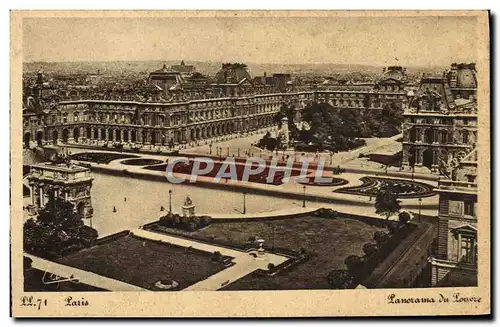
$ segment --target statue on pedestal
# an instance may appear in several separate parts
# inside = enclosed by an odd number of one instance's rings
[[[187,196],[185,200],[184,204],[182,208],[184,218],[185,217],[191,217],[195,216],[195,206],[189,196]]]

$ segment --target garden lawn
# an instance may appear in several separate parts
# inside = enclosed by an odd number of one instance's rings
[[[180,285],[174,290],[180,290],[212,275],[224,269],[224,264],[210,260],[210,253],[193,252],[188,249],[165,243],[160,243],[132,236],[125,236],[75,253],[56,260],[57,262],[118,280],[144,288],[155,290],[154,284],[160,280],[176,280]]]
[[[205,237],[211,237],[235,244],[245,244],[251,236],[262,237],[265,241],[264,247],[276,247],[297,250],[303,248],[313,256],[303,263],[270,277],[251,274],[227,286],[224,290],[270,290],[311,289],[328,289],[327,276],[331,270],[344,268],[344,259],[350,255],[363,255],[362,246],[368,242],[373,242],[373,235],[377,230],[386,230],[357,220],[345,219],[329,219],[310,216],[306,217],[252,222],[243,222],[213,223],[209,226],[201,230],[185,234],[195,237],[199,235]]]

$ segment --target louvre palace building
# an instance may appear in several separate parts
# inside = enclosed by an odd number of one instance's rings
[[[477,137],[477,85],[475,64],[459,64],[453,63],[450,70],[445,72],[439,77],[422,77],[419,87],[415,92],[411,91],[407,94],[408,102],[404,102],[403,145],[403,166],[407,168],[418,167],[426,167],[437,173],[440,166],[446,166],[453,161],[455,166],[475,148]]]
[[[90,86],[77,86],[62,89],[57,87],[57,83],[44,81],[44,76],[40,71],[34,81],[24,87],[23,102],[23,134],[24,146],[28,148],[38,146],[65,143],[78,143],[92,145],[108,143],[120,143],[126,146],[171,146],[195,142],[236,133],[244,133],[276,125],[274,118],[283,106],[293,106],[299,120],[303,109],[312,102],[325,102],[339,109],[370,110],[380,110],[389,102],[397,102],[401,107],[406,98],[407,75],[405,69],[399,66],[385,67],[379,78],[371,83],[347,83],[343,85],[331,85],[327,82],[317,85],[295,86],[290,74],[277,74],[251,77],[244,63],[222,64],[220,71],[214,77],[209,78],[195,70],[194,66],[182,64],[167,67],[151,72],[145,84],[129,86],[129,90],[118,95],[111,92],[103,93],[94,85],[100,77],[100,73],[87,76]],[[134,92],[140,95],[128,96]]]

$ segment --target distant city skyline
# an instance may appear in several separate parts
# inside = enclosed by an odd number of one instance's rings
[[[23,22],[23,58],[25,62],[98,61],[147,61],[151,60],[170,61],[182,59],[186,61],[243,62],[261,64],[339,64],[423,66],[447,66],[452,62],[471,62],[476,60],[477,17],[440,16],[428,17],[257,17],[119,18],[25,18]]]

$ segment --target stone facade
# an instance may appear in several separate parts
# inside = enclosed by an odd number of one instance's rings
[[[336,109],[373,110],[381,110],[388,102],[394,102],[401,107],[405,97],[403,72],[389,74],[385,73],[370,90],[329,90],[313,88],[309,90],[298,90],[291,87],[280,91],[275,88],[269,89],[270,93],[253,85],[242,67],[227,66],[217,75],[220,79],[227,77],[228,84],[222,80],[208,87],[223,90],[224,97],[165,102],[151,102],[83,100],[53,102],[33,100],[37,105],[25,105],[23,112],[23,134],[25,147],[29,147],[63,143],[87,143],[96,144],[103,141],[130,144],[159,146],[184,144],[240,132],[248,132],[276,125],[275,116],[284,105],[295,107],[297,120],[300,120],[303,109],[312,102],[326,102]],[[41,88],[41,77],[33,89]]]
[[[436,256],[431,259],[431,274],[432,286],[477,286],[477,226],[478,222],[477,211],[477,164],[476,149],[460,161],[458,167],[450,167],[452,177],[445,177],[440,179],[438,188],[439,196],[438,250]]]
[[[84,219],[91,219],[93,212],[91,197],[91,191],[93,178],[91,176],[90,169],[70,164],[62,164],[45,163],[32,165],[30,173],[27,177],[28,184],[30,188],[32,210],[36,211],[44,207],[51,198],[62,198],[70,202],[74,205],[76,211],[81,214]]]
[[[434,78],[426,77],[422,78],[418,89],[415,93],[411,91],[407,94],[409,101],[404,103],[403,144],[403,168],[408,169],[415,167],[426,167],[432,171],[438,173],[441,167],[452,160],[459,161],[475,148],[477,137],[477,117],[476,84],[469,81],[475,80],[475,64],[463,65],[454,64],[449,72],[445,72],[442,77]],[[457,76],[461,77],[464,81],[456,81]],[[467,73],[461,71],[458,67],[462,67]]]

